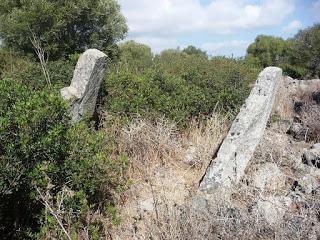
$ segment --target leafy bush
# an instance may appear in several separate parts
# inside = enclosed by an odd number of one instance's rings
[[[283,69],[284,74],[285,74],[293,78],[297,79],[301,79],[305,77],[308,73],[308,69],[301,67],[297,65],[293,65],[286,63],[282,64],[279,67]]]
[[[3,78],[9,78],[14,79],[14,81],[27,86],[32,90],[39,90],[43,89],[47,87],[47,83],[44,77],[42,72],[40,63],[33,60],[33,58],[28,57],[6,50],[0,50],[0,75]],[[48,62],[47,66],[50,73],[50,78],[53,85],[56,90],[70,84],[72,77],[75,65],[72,61],[64,60],[54,61]]]
[[[152,65],[153,55],[150,47],[146,45],[142,44],[136,42],[131,40],[126,42],[119,45],[119,65],[123,67],[125,69],[137,72],[137,73],[142,71]]]
[[[156,116],[163,115],[182,124],[186,123],[188,119],[198,116],[210,114],[217,105],[228,111],[237,109],[241,106],[250,89],[250,83],[254,82],[258,74],[258,70],[247,66],[244,61],[222,58],[215,58],[210,60],[200,55],[187,54],[178,50],[168,50],[156,56],[151,66],[142,72],[138,73],[122,68],[118,65],[114,66],[107,77],[105,89],[108,93],[106,101],[105,110],[111,113],[129,116],[136,113],[146,115]]]
[[[0,146],[1,150],[0,183],[1,202],[0,211],[8,211],[9,215],[1,214],[3,223],[9,222],[7,227],[15,226],[23,230],[27,226],[29,221],[33,222],[39,209],[39,204],[29,199],[29,195],[32,189],[30,176],[29,175],[38,164],[45,161],[52,162],[57,162],[62,161],[65,154],[67,140],[64,133],[68,128],[69,117],[66,111],[66,105],[59,96],[48,91],[38,92],[32,94],[27,87],[17,83],[10,79],[0,80],[0,89],[1,97],[0,106],[1,110],[0,121]],[[9,230],[5,228],[4,231]],[[20,234],[18,230],[16,233]]]
[[[22,84],[11,79],[2,79],[0,83],[0,218],[0,235],[10,238],[23,239],[43,236],[64,239],[65,235],[58,221],[62,222],[70,237],[81,233],[81,229],[88,228],[90,234],[101,230],[101,225],[97,219],[89,220],[87,216],[91,216],[93,209],[97,210],[112,205],[115,196],[125,184],[123,176],[126,165],[126,159],[113,153],[112,137],[100,132],[92,131],[84,122],[71,127],[66,104],[56,90],[43,88],[37,92]],[[35,234],[41,228],[40,235]]]

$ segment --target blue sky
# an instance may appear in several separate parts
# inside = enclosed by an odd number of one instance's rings
[[[189,45],[193,45],[205,50],[211,55],[242,56],[245,54],[247,46],[254,41],[255,37],[260,34],[264,34],[278,36],[285,38],[292,37],[301,29],[320,21],[320,0],[119,0],[123,13],[126,17],[129,28],[129,33],[127,39],[132,39],[147,44],[152,47],[153,51],[157,53],[164,49],[178,47],[183,48]]]

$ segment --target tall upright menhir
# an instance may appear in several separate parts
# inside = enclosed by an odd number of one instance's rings
[[[76,122],[84,118],[91,117],[94,113],[96,106],[96,102],[104,76],[105,71],[107,63],[107,55],[100,51],[95,49],[89,49],[83,54],[81,56],[77,64],[72,81],[70,86],[65,88],[61,89],[61,94],[64,99],[70,102],[70,106],[72,118],[72,122]]]

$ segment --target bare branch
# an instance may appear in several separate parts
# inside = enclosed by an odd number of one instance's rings
[[[35,187],[35,188],[39,195],[42,201],[45,206],[49,211],[51,214],[57,221],[63,231],[68,239],[69,240],[71,240],[71,238],[69,234],[63,225],[63,224],[60,219],[58,215],[59,214],[56,214],[52,207],[51,207],[49,202],[47,201],[45,197],[37,187]]]
[[[28,25],[31,35],[30,40],[34,48],[36,54],[40,62],[43,74],[48,85],[51,86],[51,82],[49,72],[47,68],[48,55],[46,60],[45,56],[45,52],[41,46],[41,43],[39,39]]]

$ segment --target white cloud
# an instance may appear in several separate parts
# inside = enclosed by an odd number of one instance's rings
[[[129,27],[131,33],[138,34],[154,34],[158,36],[175,35],[205,31],[210,33],[225,34],[237,32],[244,30],[277,25],[294,9],[294,0],[263,0],[258,3],[253,3],[248,0],[214,0],[209,4],[205,6],[201,5],[199,0],[119,0],[123,12],[127,19]]]
[[[284,19],[294,10],[296,0],[211,0],[211,2],[205,5],[200,4],[201,0],[118,0],[121,6],[129,27],[129,38],[146,44],[152,47],[154,52],[159,52],[164,49],[169,48],[183,47],[181,43],[200,46],[211,54],[221,54],[233,52],[244,53],[248,43],[244,41],[235,41],[215,42],[211,43],[207,38],[212,38],[216,35],[234,35],[236,39],[240,39],[236,34],[253,31],[267,27],[279,27]],[[199,44],[194,44],[195,41]],[[207,41],[208,43],[202,44]]]
[[[232,41],[226,41],[220,42],[206,43],[202,45],[202,49],[206,50],[209,54],[216,55],[220,55],[227,51],[231,54],[235,54],[237,57],[239,54],[240,53],[244,53],[249,45],[251,43],[248,41],[238,40],[234,40]]]
[[[320,8],[320,0],[318,0],[314,2],[313,5],[314,18],[319,21],[320,21],[320,14],[319,16]]]
[[[131,40],[135,40],[137,42],[145,44],[151,47],[153,51],[153,52],[158,53],[162,51],[164,49],[172,48],[176,48],[179,44],[177,40],[173,38],[152,37],[151,37],[134,37],[136,38],[131,38]]]
[[[284,31],[287,32],[292,32],[297,30],[301,28],[302,28],[302,24],[301,22],[297,20],[293,20],[293,21],[288,24],[288,25],[283,28]]]

